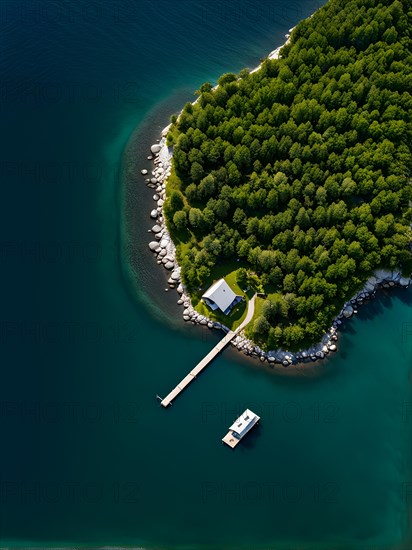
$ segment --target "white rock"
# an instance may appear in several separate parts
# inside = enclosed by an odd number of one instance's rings
[[[158,213],[157,210],[152,210],[150,214],[151,218],[156,219],[158,217]]]
[[[174,267],[174,263],[172,262],[167,261],[164,265],[165,268],[169,270],[172,270]]]
[[[170,241],[167,239],[162,239],[160,243],[160,247],[162,248],[166,248],[168,245]]]
[[[159,247],[158,243],[159,242],[153,241],[149,243],[149,246],[150,250],[154,251]]]
[[[173,280],[174,281],[178,281],[180,278],[180,273],[178,271],[174,271],[171,276],[171,277]]]
[[[352,316],[354,311],[352,306],[349,305],[345,307],[343,311],[343,314],[345,318],[348,318]]]
[[[162,147],[158,144],[153,144],[151,147],[151,152],[154,154],[156,154],[160,152],[161,148]]]
[[[145,175],[149,172],[145,169],[142,169],[141,172],[142,175]]]

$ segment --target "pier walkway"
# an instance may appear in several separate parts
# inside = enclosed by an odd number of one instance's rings
[[[161,405],[165,407],[169,406],[172,402],[193,380],[231,341],[251,320],[254,314],[256,293],[249,301],[246,317],[239,327],[234,331],[228,332],[216,345],[188,374],[165,398],[161,400]]]

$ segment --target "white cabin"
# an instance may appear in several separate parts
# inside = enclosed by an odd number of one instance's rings
[[[216,282],[203,294],[202,299],[213,311],[219,309],[226,315],[228,315],[232,309],[238,302],[242,300],[242,296],[236,295],[224,279],[222,278]]]
[[[234,448],[239,442],[250,430],[261,418],[250,410],[250,409],[246,409],[238,419],[230,426],[229,431],[226,435],[222,440],[225,443],[231,447]]]

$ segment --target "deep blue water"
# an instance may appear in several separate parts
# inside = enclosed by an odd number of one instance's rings
[[[344,328],[339,352],[312,376],[282,377],[227,350],[168,411],[160,409],[154,395],[164,395],[211,347],[219,336],[175,321],[176,295],[163,293],[163,275],[155,269],[146,244],[150,195],[138,173],[158,132],[206,79],[215,82],[221,73],[256,66],[261,58],[283,42],[286,31],[321,5],[318,1],[237,2],[175,1],[3,1],[0,8],[1,234],[1,272],[2,276],[0,418],[1,440],[0,546],[141,545],[160,548],[228,547],[361,548],[398,543],[405,537],[410,490],[411,367],[412,339],[411,291],[393,292],[368,306]],[[261,426],[233,454],[219,442],[235,416],[249,404],[262,418]]]

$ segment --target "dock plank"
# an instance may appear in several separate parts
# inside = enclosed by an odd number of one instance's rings
[[[161,400],[161,405],[164,407],[168,407],[172,402],[210,363],[231,341],[250,321],[253,317],[254,311],[254,307],[256,295],[254,295],[249,302],[248,309],[245,319],[239,327],[234,331],[229,331],[214,347],[178,384],[165,398]]]

